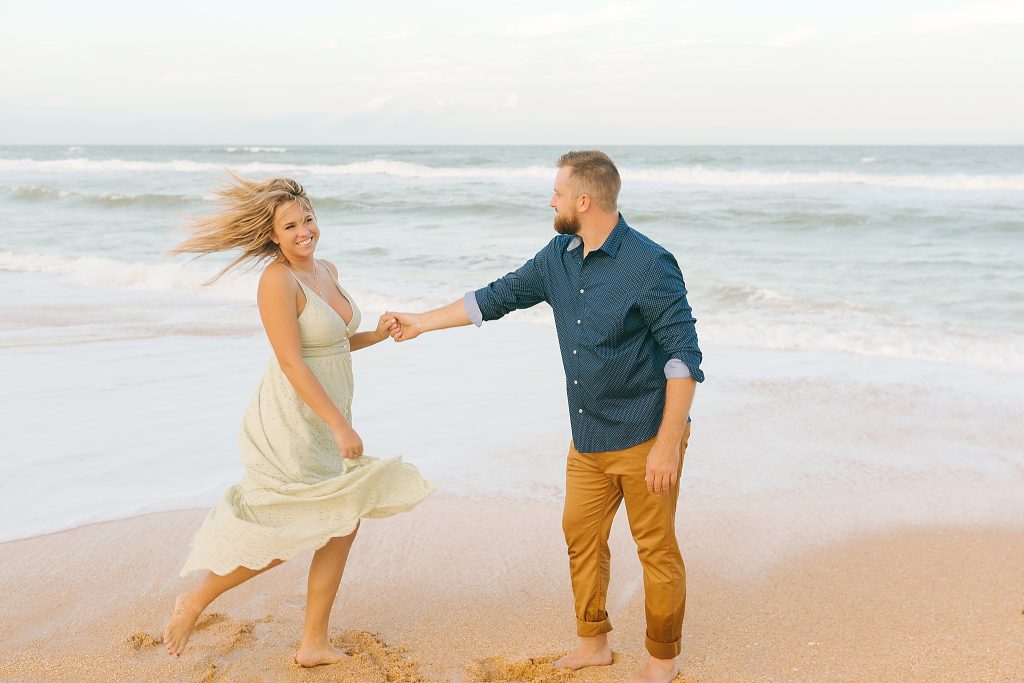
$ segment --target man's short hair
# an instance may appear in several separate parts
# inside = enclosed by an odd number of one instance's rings
[[[619,173],[614,163],[608,155],[598,150],[587,150],[585,151],[569,151],[561,156],[558,161],[558,167],[570,167],[569,183],[575,195],[587,194],[600,209],[606,211],[613,211],[617,209],[617,200],[621,185]]]

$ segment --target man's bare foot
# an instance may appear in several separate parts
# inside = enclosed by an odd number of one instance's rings
[[[554,662],[554,667],[571,670],[576,670],[592,666],[610,666],[613,662],[613,655],[608,645],[607,636],[603,634],[595,637],[580,637],[577,649]]]
[[[200,604],[190,597],[188,593],[184,593],[176,597],[175,605],[169,620],[164,630],[163,641],[168,654],[178,658],[183,651],[205,606]]]
[[[651,656],[645,666],[637,674],[630,678],[628,683],[668,683],[677,677],[679,673],[679,668],[676,659],[657,659]]]
[[[328,642],[318,646],[309,646],[301,645],[294,657],[295,662],[303,667],[313,667],[323,665],[335,664],[349,658],[348,655],[337,649]]]

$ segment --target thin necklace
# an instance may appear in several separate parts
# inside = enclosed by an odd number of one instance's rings
[[[313,282],[312,287],[319,297],[323,298],[322,294],[319,287],[319,270],[318,266],[314,260],[314,278]],[[308,278],[308,276],[301,278],[305,281],[307,285],[310,285]],[[297,276],[299,272],[303,272],[296,269],[292,269]]]

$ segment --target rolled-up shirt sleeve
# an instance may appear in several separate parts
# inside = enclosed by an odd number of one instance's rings
[[[469,319],[475,326],[480,327],[483,321],[482,314],[476,298],[475,291],[469,291],[465,293],[463,301],[466,312]]]
[[[689,377],[698,382],[704,381],[704,374],[700,368],[702,357],[697,338],[694,318],[686,297],[686,290],[682,274],[674,257],[665,251],[654,262],[647,278],[648,285],[640,300],[640,310],[654,338],[670,358],[665,367],[666,378]],[[673,365],[673,359],[679,363]]]
[[[544,258],[547,247],[516,270],[498,279],[473,293],[481,321],[487,321],[499,319],[511,311],[531,307],[547,299],[546,291],[538,262]],[[473,321],[473,313],[467,300],[467,312]]]
[[[691,376],[689,369],[680,359],[675,358],[671,358],[666,364],[664,368],[666,379],[681,379],[690,378]]]

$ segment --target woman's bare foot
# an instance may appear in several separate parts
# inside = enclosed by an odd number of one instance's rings
[[[675,658],[667,660],[657,659],[651,657],[645,667],[630,679],[628,683],[667,683],[677,677],[679,673],[678,665]]]
[[[317,646],[311,646],[301,645],[294,657],[295,662],[303,667],[313,667],[323,665],[335,664],[348,659],[348,655],[337,649],[329,643],[325,643]]]
[[[178,658],[183,651],[205,606],[197,602],[187,593],[183,593],[176,598],[174,609],[163,633],[163,642],[168,654]]]
[[[553,666],[564,669],[576,670],[592,666],[610,666],[613,662],[613,655],[608,645],[607,636],[603,634],[595,637],[580,637],[577,649],[556,661]]]

